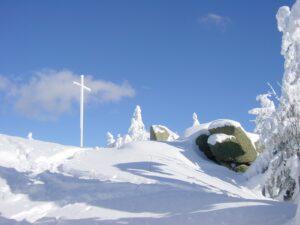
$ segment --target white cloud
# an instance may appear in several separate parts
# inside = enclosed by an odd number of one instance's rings
[[[8,86],[10,89],[13,85],[12,86],[11,82],[7,77],[0,75],[0,91],[4,91],[8,89]]]
[[[79,102],[79,88],[72,83],[74,81],[79,81],[80,77],[71,71],[67,70],[56,71],[52,70],[46,70],[35,73],[31,76],[28,81],[24,80],[15,82],[3,76],[0,76],[0,89],[4,94],[13,104],[16,111],[28,117],[42,119],[54,119],[64,113],[71,111],[75,103]],[[91,76],[86,76],[86,85],[92,89],[92,92],[86,95],[86,103],[94,103],[115,102],[120,100],[125,97],[132,97],[135,95],[135,91],[128,82],[124,82],[121,84],[117,84],[112,82],[96,79]]]
[[[214,13],[208,13],[208,14],[199,18],[198,21],[200,24],[211,25],[215,26],[215,27],[219,28],[223,31],[225,30],[227,26],[231,21],[229,17],[222,16]]]

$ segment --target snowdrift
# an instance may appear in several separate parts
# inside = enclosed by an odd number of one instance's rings
[[[38,141],[0,135],[0,224],[6,225],[17,224],[37,224],[41,225],[68,224],[76,225],[111,224],[126,224],[207,225],[229,224],[234,225],[283,225],[295,215],[296,208],[294,204],[274,201],[263,197],[247,188],[246,178],[241,175],[208,161],[194,146],[194,142],[189,139],[167,143],[147,141],[133,142],[120,149],[109,148],[91,149],[83,149]]]

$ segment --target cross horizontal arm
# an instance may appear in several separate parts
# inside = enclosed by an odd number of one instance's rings
[[[73,85],[74,84],[78,86],[82,87],[86,90],[90,92],[91,92],[91,89],[75,81],[73,81]]]

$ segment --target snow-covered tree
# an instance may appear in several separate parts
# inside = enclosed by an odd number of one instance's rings
[[[31,132],[29,132],[27,136],[27,137],[29,140],[33,140],[33,133]]]
[[[194,112],[193,115],[193,127],[199,127],[200,125],[200,123],[199,123],[197,114]]]
[[[131,137],[127,134],[126,134],[123,139],[123,145],[127,144],[131,142],[132,142],[132,141]]]
[[[142,119],[142,112],[140,106],[137,105],[134,111],[133,116],[131,120],[131,124],[128,130],[128,133],[132,140],[133,141],[141,141],[149,139],[149,135],[145,129],[145,126]]]
[[[185,130],[184,133],[184,137],[188,137],[197,132],[200,128],[200,123],[199,123],[197,114],[194,112],[192,116],[193,121],[193,125]]]
[[[259,142],[257,147],[264,150],[260,157],[255,161],[247,172],[248,176],[254,176],[258,174],[262,173],[266,171],[273,156],[273,149],[275,148],[277,140],[276,139],[276,135],[274,135],[274,129],[275,131],[277,126],[276,117],[276,107],[274,103],[271,99],[273,97],[277,97],[276,93],[272,94],[268,93],[269,94],[263,94],[257,96],[256,100],[260,102],[260,108],[255,108],[249,111],[249,113],[256,116],[255,123],[256,124],[255,131],[259,136]]]
[[[113,136],[109,131],[107,134],[107,138],[106,136],[107,142],[107,146],[112,147],[120,148],[121,147],[125,144],[129,143],[133,141],[141,141],[148,140],[150,135],[149,134],[146,130],[142,118],[141,110],[140,106],[136,106],[135,110],[134,111],[133,116],[131,120],[131,124],[128,130],[128,134],[123,135],[125,136],[118,135],[116,141]]]
[[[123,136],[122,138],[121,134],[118,134],[115,144],[116,149],[117,148],[121,148],[123,145]]]
[[[262,147],[266,145],[270,145],[271,144],[265,142],[271,141],[270,140],[270,134],[272,134],[273,129],[276,124],[274,124],[274,118],[273,118],[276,108],[274,102],[271,100],[272,94],[269,93],[267,94],[258,95],[256,99],[256,100],[260,102],[261,107],[259,108],[255,108],[249,111],[249,113],[256,116],[255,123],[256,124],[255,133],[259,134],[260,136],[260,144],[262,144]]]
[[[278,28],[283,33],[282,44],[282,49],[281,53],[285,59],[285,71],[282,82],[281,94],[277,107],[273,108],[274,104],[269,101],[268,96],[261,97],[263,100],[263,108],[251,111],[257,114],[256,125],[256,129],[261,135],[261,142],[265,149],[263,153],[258,160],[258,162],[265,160],[267,165],[264,174],[265,179],[263,191],[265,195],[282,200],[286,200],[295,199],[299,192],[299,173],[300,139],[300,48],[300,0],[297,1],[291,10],[286,6],[280,8],[277,14]],[[267,155],[270,157],[265,157]]]
[[[115,143],[115,140],[113,135],[109,132],[108,131],[106,135],[107,145],[109,147],[114,147]]]

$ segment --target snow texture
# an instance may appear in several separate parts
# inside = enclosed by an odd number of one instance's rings
[[[241,127],[241,124],[236,121],[231,120],[227,119],[221,119],[214,121],[211,123],[210,122],[209,129],[216,129],[216,128],[228,126]]]
[[[203,123],[205,124],[201,124],[198,126],[193,126],[186,129],[183,136],[186,138],[190,137],[194,135],[200,131],[203,130],[208,130],[208,128],[210,124],[211,123]]]
[[[146,141],[132,142],[119,149],[114,148],[86,149],[0,135],[0,224],[7,225],[50,225],[65,224],[72,225],[145,224],[152,225],[156,224],[169,225],[217,225],[222,224],[229,225],[283,225],[295,215],[296,207],[291,203],[273,201],[247,188],[245,177],[209,161],[200,155],[198,150],[191,145],[190,139],[174,142],[165,143]]]

